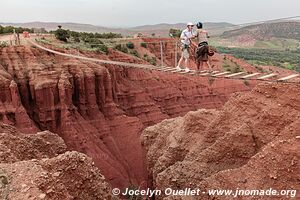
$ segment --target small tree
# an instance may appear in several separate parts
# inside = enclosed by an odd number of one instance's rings
[[[55,31],[55,36],[58,40],[62,41],[67,42],[67,41],[70,37],[70,35],[68,31],[61,28],[59,28],[59,29]],[[61,27],[60,25],[59,27]]]
[[[107,46],[105,45],[99,45],[96,49],[95,47],[97,53],[98,52],[102,52],[106,54],[110,53],[109,52],[109,50]]]
[[[171,37],[179,38],[181,34],[181,31],[177,29],[171,29],[170,28],[169,33]]]
[[[133,50],[129,53],[131,54],[139,58],[140,58],[140,57],[139,53],[135,50]]]
[[[146,48],[147,48],[147,43],[143,42],[141,43],[141,47]]]
[[[114,49],[115,49],[124,53],[128,53],[128,48],[124,45],[119,44],[115,46]]]
[[[127,48],[132,49],[134,49],[134,44],[131,42],[129,42],[126,44]]]

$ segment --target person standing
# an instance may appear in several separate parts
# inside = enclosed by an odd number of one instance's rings
[[[184,60],[184,65],[186,73],[187,72],[191,71],[190,70],[188,66],[189,62],[190,52],[191,39],[193,39],[194,38],[193,31],[194,24],[190,22],[188,23],[187,24],[187,28],[184,30],[182,32],[180,37],[181,41],[181,48],[182,52],[181,57],[179,61],[178,65],[176,68],[176,69],[181,71],[182,70],[181,65]]]
[[[203,29],[203,24],[200,22],[199,21],[196,25],[197,28],[195,38],[197,38],[198,42],[198,45],[192,44],[197,47],[196,54],[197,69],[198,71],[202,70],[203,65],[204,63],[207,65],[210,72],[212,71],[212,68],[210,62],[209,56],[211,56],[215,53],[214,52],[210,50],[208,43],[208,37],[209,39],[208,33],[207,31]]]

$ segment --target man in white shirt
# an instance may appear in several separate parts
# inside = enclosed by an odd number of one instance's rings
[[[194,38],[193,31],[194,24],[192,23],[187,23],[187,27],[186,29],[182,31],[180,39],[181,39],[181,46],[182,54],[177,67],[175,68],[178,70],[182,70],[182,68],[180,67],[184,59],[185,67],[185,71],[188,72],[191,70],[188,67],[189,60],[189,56],[190,52],[189,53],[191,43],[191,39],[193,39]]]

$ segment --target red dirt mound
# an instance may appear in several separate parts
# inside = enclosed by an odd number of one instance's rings
[[[95,167],[91,159],[85,155],[77,152],[66,152],[66,146],[60,137],[49,132],[45,132],[32,135],[25,135],[19,132],[14,128],[7,125],[0,124],[0,153],[1,157],[0,168],[0,198],[11,200],[22,200],[26,199],[30,200],[39,199],[59,200],[63,199],[67,200],[76,199],[96,199],[103,200],[112,198],[110,194],[110,189],[99,169]]]

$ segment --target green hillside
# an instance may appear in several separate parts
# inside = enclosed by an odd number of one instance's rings
[[[227,31],[223,33],[221,37],[224,38],[231,38],[243,36],[248,36],[254,38],[252,39],[260,40],[264,40],[269,39],[274,37],[277,38],[283,38],[300,40],[300,22],[283,22],[271,23],[267,23],[256,25],[247,26],[236,30]]]

